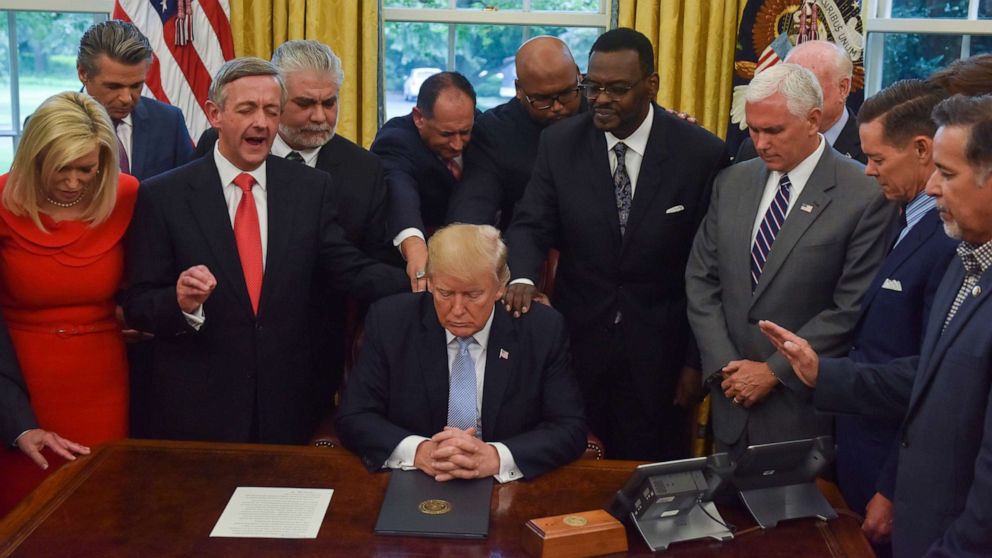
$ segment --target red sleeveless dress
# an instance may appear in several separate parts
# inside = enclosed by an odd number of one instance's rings
[[[0,204],[0,310],[8,328],[39,427],[88,446],[126,437],[128,416],[128,370],[124,343],[115,316],[115,296],[122,283],[124,258],[122,240],[132,217],[138,186],[136,178],[121,174],[115,208],[107,221],[95,227],[79,221],[55,222],[43,214],[42,221],[49,232],[43,232],[26,216],[15,216]],[[5,515],[50,473],[66,462],[47,449],[43,452],[50,465],[44,472],[18,449],[0,449],[0,518]],[[6,185],[8,175],[0,176],[0,193]]]

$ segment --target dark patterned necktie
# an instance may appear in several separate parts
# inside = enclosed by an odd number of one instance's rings
[[[130,164],[128,154],[124,145],[118,133],[118,130],[123,120],[115,120],[113,121],[115,129],[115,136],[117,137],[119,157],[119,165],[121,172],[130,174]]]
[[[613,181],[615,189],[616,202],[619,220],[621,236],[625,234],[626,225],[628,220],[632,202],[632,187],[625,163],[625,154],[628,147],[622,142],[616,144],[613,149],[616,155],[617,161],[616,169],[613,174]]]
[[[785,220],[791,193],[792,184],[787,175],[782,175],[776,194],[768,208],[758,230],[751,252],[751,267],[752,291],[755,289],[768,257],[773,243]]]
[[[304,159],[299,152],[295,151],[291,151],[285,158],[290,161],[301,163],[305,163]]]

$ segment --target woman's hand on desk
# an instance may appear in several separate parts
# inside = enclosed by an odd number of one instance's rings
[[[58,455],[70,461],[75,460],[75,455],[86,455],[90,454],[90,448],[64,438],[53,432],[40,429],[33,429],[25,432],[16,441],[17,447],[43,470],[48,469],[48,463],[41,452],[46,446]]]

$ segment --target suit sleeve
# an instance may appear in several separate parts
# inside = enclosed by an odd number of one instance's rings
[[[191,136],[182,113],[180,110],[176,110],[175,115],[176,119],[175,124],[175,135],[173,139],[173,152],[175,156],[172,169],[187,164],[193,157],[193,145]]]
[[[387,295],[406,291],[409,287],[409,281],[403,271],[396,267],[374,261],[361,252],[345,239],[344,231],[337,222],[336,213],[336,202],[331,194],[330,177],[325,173],[320,173],[323,179],[321,202],[320,244],[318,250],[318,265],[324,276],[331,278],[332,284],[338,291],[351,294],[363,302],[369,302]]]
[[[40,427],[31,407],[29,397],[11,341],[5,324],[0,317],[0,437],[0,441],[5,447],[10,446],[19,435],[27,430]]]
[[[387,223],[388,201],[386,182],[382,165],[377,161],[374,170],[374,177],[370,185],[370,204],[363,237],[362,251],[371,257],[379,261],[401,266],[403,262],[398,252],[392,244],[392,237],[387,236]]]
[[[992,516],[992,390],[989,390],[984,416],[983,434],[974,465],[974,473],[962,512],[951,523],[942,536],[928,551],[926,556],[941,557],[977,558],[992,556],[992,530],[988,519]],[[955,412],[949,408],[948,412]]]
[[[813,401],[817,410],[825,412],[902,419],[906,413],[920,356],[911,356],[898,359],[882,364],[857,363],[847,358],[820,358],[818,381],[813,393]]]
[[[366,317],[364,343],[354,370],[350,374],[335,420],[336,432],[345,446],[359,455],[366,467],[371,471],[379,470],[400,442],[408,436],[417,434],[394,424],[387,418],[389,394],[390,371],[382,343],[385,338],[381,328],[390,324],[381,324],[378,307],[373,306]]]
[[[880,241],[895,215],[895,208],[888,203],[879,191],[864,209],[846,247],[844,266],[833,293],[833,304],[814,316],[795,332],[810,343],[814,350],[821,354],[846,354],[848,341],[858,319],[861,302],[887,250],[885,243]],[[806,393],[807,389],[797,377],[785,357],[776,351],[766,362],[780,381],[795,392]]]
[[[686,282],[688,315],[696,346],[699,350],[704,382],[729,362],[739,358],[739,354],[731,338],[726,322],[722,300],[723,296],[719,266],[718,237],[720,222],[719,210],[721,189],[721,181],[718,177],[710,199],[709,208],[695,237],[686,267]]]
[[[404,229],[414,228],[424,232],[425,228],[421,213],[420,190],[415,175],[415,163],[412,159],[408,146],[404,145],[401,135],[390,129],[377,138],[370,149],[382,159],[388,196],[388,237],[393,238]]]
[[[750,137],[746,137],[740,144],[733,162],[738,163],[750,160],[758,157],[754,144]]]
[[[509,265],[513,279],[530,279],[536,283],[541,275],[541,269],[549,249],[555,246],[557,234],[558,212],[557,196],[551,170],[551,155],[549,145],[555,143],[547,140],[547,134],[543,132],[533,173],[522,198],[515,208],[512,223],[507,232],[506,237],[509,254]]]
[[[504,192],[499,179],[499,174],[488,145],[480,145],[484,138],[474,137],[466,152],[464,178],[453,192],[446,221],[450,223],[486,224],[496,225],[496,216],[502,205]]]
[[[542,419],[534,428],[508,438],[497,440],[508,447],[517,466],[526,478],[532,478],[559,466],[566,464],[579,457],[585,448],[587,430],[583,410],[583,400],[570,365],[568,339],[562,318],[558,317],[555,325],[547,332],[552,348],[542,374],[541,405]]]
[[[126,267],[128,282],[122,298],[125,319],[130,327],[160,336],[172,336],[195,331],[183,316],[177,300],[176,283],[178,276],[168,228],[161,205],[163,198],[154,196],[157,187],[143,184],[138,191],[138,198],[126,241]]]

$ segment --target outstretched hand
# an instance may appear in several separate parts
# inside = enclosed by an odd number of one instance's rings
[[[801,381],[810,388],[815,387],[818,377],[819,358],[817,354],[806,340],[798,336],[792,332],[770,321],[762,320],[758,324],[760,329],[781,354],[786,358]]]

